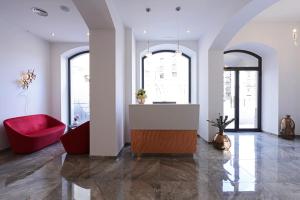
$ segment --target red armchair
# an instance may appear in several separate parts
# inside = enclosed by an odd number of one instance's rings
[[[76,128],[71,130],[67,133],[62,136],[61,137],[60,139],[67,153],[72,154],[84,154],[89,153],[89,121],[88,121]]]
[[[3,123],[7,133],[8,139],[12,149],[16,153],[32,153],[58,141],[61,135],[63,135],[65,128],[65,124],[47,115],[41,114],[37,114],[39,115],[34,115],[18,117],[5,120]]]

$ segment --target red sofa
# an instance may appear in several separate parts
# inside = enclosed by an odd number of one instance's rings
[[[7,134],[12,150],[16,153],[31,153],[35,151],[39,150],[49,145],[58,141],[61,135],[63,135],[65,128],[65,124],[59,121],[54,118],[47,115],[41,114],[37,114],[39,115],[34,115],[18,117],[5,120],[3,123],[6,130]]]
[[[89,126],[90,128],[89,121],[84,123],[78,127],[69,131],[69,132],[63,135],[60,139],[67,153],[72,154],[85,154],[89,153]]]

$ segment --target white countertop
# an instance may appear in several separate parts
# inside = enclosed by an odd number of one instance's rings
[[[130,104],[129,107],[129,113],[130,127],[131,129],[156,130],[197,130],[199,123],[199,104]]]

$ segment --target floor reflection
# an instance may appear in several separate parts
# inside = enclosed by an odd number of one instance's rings
[[[89,189],[83,188],[73,183],[72,186],[72,199],[77,200],[87,200],[91,199],[91,189]]]
[[[256,164],[255,135],[229,135],[232,143],[231,153],[233,158],[226,162],[223,166],[228,175],[228,178],[223,180],[223,192],[238,192],[255,191],[256,177]]]
[[[206,200],[227,199],[300,199],[300,140],[291,141],[280,139],[274,136],[260,133],[236,133],[228,135],[233,143],[230,152],[218,151],[202,140],[198,141],[197,153],[192,157],[166,157],[145,156],[139,162],[131,156],[130,147],[125,148],[119,158],[91,158],[86,155],[78,156],[66,155],[60,143],[53,145],[41,151],[28,155],[15,155],[8,151],[0,153],[0,199],[22,199],[53,200],[65,199],[69,200],[76,199],[84,200],[103,199],[113,200],[140,199],[202,199]]]

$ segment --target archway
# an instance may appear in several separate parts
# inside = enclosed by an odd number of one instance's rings
[[[59,100],[55,106],[57,107],[58,111],[56,111],[58,116],[65,124],[69,124],[70,120],[69,119],[69,98],[68,67],[68,60],[73,56],[81,52],[85,52],[89,50],[89,46],[81,46],[75,45],[77,46],[70,46],[72,47],[67,46],[60,51],[63,52],[58,55],[59,61],[58,63],[60,67],[57,76],[59,77],[59,81],[57,86],[55,86],[59,88],[55,89],[59,91],[58,95],[59,99]]]
[[[278,57],[277,53],[275,49],[265,44],[261,43],[256,43],[252,42],[250,43],[244,43],[232,44],[227,50],[237,49],[241,49],[253,52],[260,55],[262,59],[262,86],[261,91],[262,89],[261,104],[261,130],[270,133],[277,134],[278,130],[279,110],[279,64]]]
[[[262,11],[277,2],[279,0],[271,0],[265,1],[255,0],[250,2],[236,13],[221,27],[217,34],[212,34],[202,42],[199,45],[199,101],[201,106],[200,119],[200,128],[199,132],[202,138],[203,138],[207,141],[211,141],[216,131],[215,128],[208,125],[206,119],[214,119],[220,113],[223,111],[223,70],[224,60],[223,53],[227,45],[239,30],[255,16]]]

